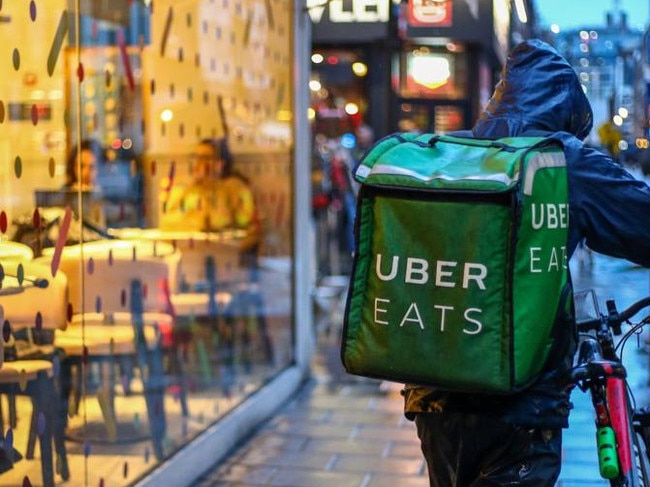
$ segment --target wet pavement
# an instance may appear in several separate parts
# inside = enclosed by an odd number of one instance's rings
[[[288,404],[271,419],[258,428],[248,440],[233,449],[231,454],[195,483],[195,487],[246,487],[251,486],[304,487],[428,487],[426,468],[421,455],[414,425],[403,417],[399,386],[345,374],[339,360],[340,306],[332,306],[329,319],[316,322],[318,350],[314,358],[312,377]],[[595,288],[604,307],[604,298],[616,298],[620,310],[649,292],[650,272],[626,262],[586,253],[572,261],[575,289]],[[587,394],[577,390],[572,395],[574,406],[569,429],[564,432],[564,459],[562,472],[557,487],[593,487],[610,485],[599,477],[593,414]],[[629,341],[624,356],[632,388],[636,393],[637,403],[650,404],[647,386],[650,357],[643,348],[645,336],[638,336]]]

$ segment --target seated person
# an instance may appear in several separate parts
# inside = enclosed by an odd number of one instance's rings
[[[106,230],[105,210],[101,189],[97,183],[97,166],[104,163],[104,149],[98,142],[90,139],[86,139],[73,148],[66,162],[66,183],[59,189],[36,189],[34,193],[35,203],[39,211],[39,228],[34,228],[34,211],[16,217],[12,222],[15,228],[12,240],[27,244],[34,252],[35,256],[40,256],[42,249],[54,246],[59,239],[59,229],[64,216],[66,207],[71,207],[73,222],[68,228],[65,242],[69,245],[87,241],[110,238]],[[83,213],[82,226],[78,225],[79,213]],[[81,211],[79,211],[80,197],[81,195]]]
[[[215,231],[235,229],[246,230],[246,235],[241,244],[241,250],[253,250],[258,246],[260,235],[258,215],[253,194],[249,184],[245,177],[235,172],[232,168],[233,160],[225,139],[205,139],[200,141],[193,156],[191,171],[192,175],[191,181],[187,186],[173,185],[162,193],[162,211],[160,221],[160,228],[166,230],[199,231]]]
[[[105,162],[105,152],[100,143],[92,139],[85,139],[81,141],[80,145],[73,148],[66,162],[66,182],[63,187],[64,189],[88,191],[98,190],[97,179],[98,164]]]
[[[83,139],[79,145],[73,148],[66,162],[66,181],[62,188],[63,191],[73,192],[81,191],[87,194],[92,194],[93,198],[83,198],[83,212],[84,220],[101,228],[106,226],[104,211],[101,201],[101,188],[97,181],[99,165],[106,162],[106,152],[100,143],[92,139]],[[76,208],[74,203],[71,207]]]

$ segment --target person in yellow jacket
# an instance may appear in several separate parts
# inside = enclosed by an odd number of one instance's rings
[[[618,160],[620,154],[619,143],[622,139],[622,135],[619,129],[615,127],[612,121],[608,121],[598,127],[598,134],[601,144],[615,160]]]
[[[232,169],[233,160],[226,139],[204,139],[199,142],[192,157],[192,182],[186,186],[176,185],[171,180],[169,190],[162,192],[162,210],[160,228],[167,230],[202,231],[245,230],[247,235],[242,244],[247,248],[258,245],[259,237],[259,221],[257,208],[252,190],[246,178]]]

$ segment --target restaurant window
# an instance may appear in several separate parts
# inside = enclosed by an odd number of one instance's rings
[[[293,100],[292,9],[286,0],[255,1],[195,0],[129,0],[0,0],[0,61],[4,66],[0,89],[0,364],[0,412],[3,426],[0,447],[0,484],[60,485],[131,485],[221,418],[293,362],[292,137]]]

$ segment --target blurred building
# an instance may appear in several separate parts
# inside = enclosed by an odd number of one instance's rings
[[[637,139],[647,137],[648,127],[648,91],[644,73],[648,55],[644,53],[644,31],[631,26],[627,13],[619,8],[615,8],[605,14],[602,25],[586,26],[576,29],[551,33],[549,39],[574,67],[581,80],[594,112],[594,128],[588,142],[608,150],[615,156],[625,158],[636,152]]]
[[[346,272],[350,254],[350,241],[341,236],[349,234],[354,211],[350,204],[350,189],[354,184],[340,185],[336,169],[343,166],[352,167],[365,151],[358,128],[369,129],[375,140],[396,131],[408,132],[445,133],[471,127],[490,96],[511,45],[535,35],[536,17],[531,0],[330,0],[307,0],[307,8],[312,24],[312,50],[310,83],[311,105],[309,111],[313,139],[312,164],[317,271],[320,276]]]
[[[354,0],[347,2],[336,0],[324,3],[314,0],[307,4],[312,23],[312,72],[311,79],[312,107],[311,115],[316,133],[339,136],[362,122],[369,124],[379,137],[397,130],[416,130],[442,133],[470,127],[489,97],[508,50],[513,43],[532,36],[536,23],[536,16],[531,1],[518,0],[464,1],[439,0],[429,1]]]

